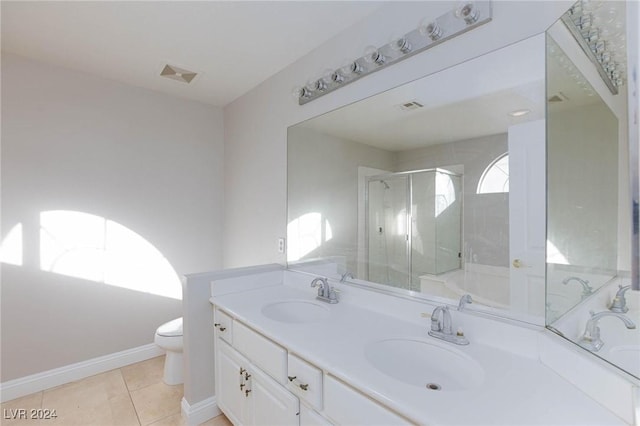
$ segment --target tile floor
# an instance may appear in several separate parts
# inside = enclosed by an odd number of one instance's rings
[[[185,426],[180,413],[183,385],[169,386],[162,382],[164,357],[162,356],[90,377],[3,403],[0,424],[4,426],[32,425],[61,426],[81,425],[110,426]],[[26,409],[27,414],[33,409],[56,410],[57,418],[48,420],[32,420],[10,419],[12,413],[16,413],[16,409]],[[203,424],[207,426],[230,426],[231,424],[223,414]]]

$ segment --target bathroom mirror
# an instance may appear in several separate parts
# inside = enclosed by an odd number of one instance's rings
[[[573,22],[581,22],[579,17],[586,11],[594,22],[617,29],[619,38],[608,29],[597,31],[611,37],[607,45],[616,47],[610,54],[618,61],[624,63],[626,52],[624,42],[625,2],[596,3],[590,4],[578,2],[576,13],[564,15],[570,22],[559,21],[547,31],[547,282],[546,317],[547,327],[592,353],[640,379],[640,293],[631,289],[631,193],[630,188],[627,95],[626,86],[621,85],[613,90],[606,86],[593,63],[580,45],[580,35],[569,30]]]
[[[287,256],[289,268],[325,275],[396,294],[457,304],[462,295],[471,294],[474,301],[470,309],[485,310],[539,324],[544,324],[545,134],[545,101],[544,38],[541,34],[288,128],[288,203]]]
[[[640,379],[640,292],[631,289],[631,201],[629,159],[626,86],[618,87],[619,94],[614,94],[603,82],[595,67],[565,23],[559,20],[547,32],[547,262],[546,322],[548,327],[594,354]],[[578,7],[589,6],[588,12],[595,22],[609,24],[624,36],[625,2],[595,2],[589,5],[578,2]],[[624,61],[627,56],[622,36],[622,42],[614,51],[617,61]]]
[[[618,185],[620,171],[618,119],[597,92],[550,34],[547,37],[547,153],[548,175],[547,203],[548,208],[547,233],[547,322],[551,323],[599,289],[617,275],[618,257],[618,217],[620,207]]]

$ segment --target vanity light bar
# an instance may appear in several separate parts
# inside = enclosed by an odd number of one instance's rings
[[[378,48],[368,47],[363,56],[352,61],[340,68],[306,84],[305,86],[295,89],[294,94],[298,101],[299,105],[303,105],[363,77],[430,48],[488,22],[492,20],[491,0],[484,1],[469,1],[463,2],[453,10],[433,20],[424,20],[418,28]]]
[[[620,19],[615,19],[618,12],[614,4],[607,6],[609,10],[604,10],[604,4],[599,3],[596,9],[591,9],[591,1],[579,0],[561,18],[566,26],[595,67],[612,94],[618,94],[618,88],[624,84],[623,75],[626,65],[623,58],[626,54],[626,48],[621,28],[623,24]]]

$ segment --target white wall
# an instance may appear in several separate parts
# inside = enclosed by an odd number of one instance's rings
[[[301,127],[289,128],[289,157],[301,159],[294,162],[289,171],[289,176],[296,178],[288,181],[288,194],[289,198],[288,211],[289,217],[293,220],[310,213],[320,213],[323,223],[330,226],[332,237],[301,258],[306,259],[333,256],[344,256],[347,262],[345,266],[347,271],[356,271],[356,247],[358,224],[358,166],[364,166],[387,170],[392,170],[395,157],[394,153],[356,142],[340,139]],[[289,241],[290,251],[295,241]]]
[[[397,64],[378,72],[303,106],[298,106],[291,96],[291,90],[325,68],[339,67],[346,59],[361,56],[365,46],[386,44],[393,33],[403,33],[415,27],[422,17],[435,17],[456,6],[456,1],[443,2],[394,2],[384,6],[369,17],[331,40],[227,106],[224,111],[225,129],[225,267],[285,262],[285,256],[277,253],[276,239],[286,235],[286,139],[288,126],[344,105],[361,99],[542,32],[556,20],[570,6],[572,2],[494,2],[492,22]]]
[[[157,325],[182,314],[182,301],[143,292],[40,270],[40,212],[54,210],[64,210],[88,213],[118,223],[139,235],[159,251],[179,275],[198,271],[219,269],[222,265],[223,175],[223,126],[221,109],[152,92],[8,54],[2,54],[2,238],[19,222],[23,225],[23,266],[2,265],[2,382],[150,343]],[[140,259],[139,271],[144,269],[144,260]],[[147,283],[154,290],[155,281]]]

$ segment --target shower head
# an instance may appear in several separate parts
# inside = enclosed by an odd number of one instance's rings
[[[386,190],[390,189],[390,187],[386,181],[382,180],[378,181],[383,184]]]

